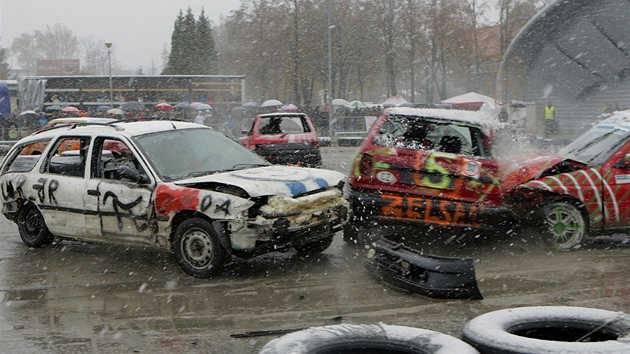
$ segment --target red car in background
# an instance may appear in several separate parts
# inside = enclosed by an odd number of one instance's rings
[[[309,167],[320,167],[322,163],[320,151],[320,143],[314,126],[310,118],[305,113],[270,113],[257,115],[252,124],[251,128],[242,142],[247,147],[273,164],[297,165]]]

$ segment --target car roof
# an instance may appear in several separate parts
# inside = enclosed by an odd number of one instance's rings
[[[304,116],[308,115],[306,113],[298,112],[276,112],[272,113],[269,113],[259,114],[258,117],[264,118],[276,116],[282,117],[293,116]]]
[[[500,122],[492,116],[485,112],[464,110],[452,109],[421,108],[395,107],[384,110],[384,114],[396,116],[419,117],[431,118],[481,126],[499,126]]]
[[[212,129],[204,125],[188,122],[169,120],[153,120],[131,121],[114,121],[104,124],[94,124],[90,122],[66,125],[58,125],[51,129],[39,131],[23,139],[25,141],[32,141],[55,137],[61,134],[69,133],[70,130],[72,134],[101,134],[105,132],[109,132],[130,137],[163,131],[177,129],[191,129],[189,128]]]
[[[116,119],[97,117],[68,117],[66,118],[57,118],[52,120],[47,123],[47,125],[60,124],[69,123],[67,124],[78,123],[108,123],[116,121]]]

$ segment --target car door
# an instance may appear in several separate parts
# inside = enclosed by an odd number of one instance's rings
[[[99,233],[104,238],[117,242],[150,243],[151,235],[149,224],[152,215],[154,180],[147,177],[146,172],[146,166],[138,159],[139,154],[132,150],[132,144],[120,138],[110,137],[96,137],[91,157],[90,177],[88,183],[89,187],[84,197],[85,203],[90,205],[95,212],[88,217],[87,227]],[[119,174],[119,167],[123,165],[134,168],[147,179],[140,181],[135,181]]]
[[[85,215],[86,211],[84,207],[81,192],[87,189],[86,173],[88,150],[90,142],[90,137],[80,136],[61,136],[55,143],[49,151],[40,169],[40,176],[32,185],[33,189],[37,190],[37,202],[49,229],[55,235],[82,238],[90,238],[94,236],[85,227]]]

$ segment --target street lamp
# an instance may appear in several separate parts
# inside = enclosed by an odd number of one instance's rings
[[[111,61],[111,47],[113,43],[111,42],[106,42],[105,45],[108,51],[108,56],[109,76],[109,82],[110,100],[110,104],[113,108],[113,89],[112,80]]]

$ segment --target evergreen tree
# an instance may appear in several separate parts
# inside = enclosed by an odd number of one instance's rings
[[[178,15],[175,21],[174,26],[173,32],[171,38],[171,48],[170,53],[168,57],[168,62],[164,66],[163,75],[172,75],[181,69],[181,65],[180,61],[179,54],[182,50],[181,45],[182,32],[181,31],[184,18],[182,11],[180,10]]]
[[[211,25],[209,20],[205,15],[203,8],[196,25],[196,54],[194,58],[195,60],[195,74],[204,75],[215,74],[216,72],[217,55],[214,42]]]
[[[8,79],[9,72],[10,68],[9,64],[7,63],[8,55],[8,50],[5,48],[0,48],[0,80],[4,80]]]

